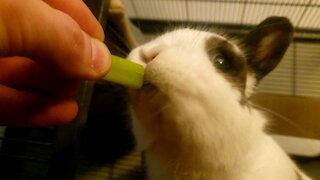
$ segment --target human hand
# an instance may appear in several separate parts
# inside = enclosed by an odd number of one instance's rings
[[[2,0],[0,3],[0,125],[39,126],[45,126],[62,124],[70,122],[77,114],[78,108],[76,103],[73,98],[80,86],[80,80],[93,80],[99,78],[106,74],[111,65],[111,60],[110,53],[104,44],[100,42],[104,39],[103,29],[86,6],[81,0],[34,0],[22,1]]]

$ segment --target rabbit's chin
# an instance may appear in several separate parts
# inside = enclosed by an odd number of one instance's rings
[[[154,144],[158,141],[159,137],[161,137],[161,131],[159,123],[163,121],[164,116],[166,109],[169,103],[168,98],[165,94],[159,91],[154,85],[149,83],[145,83],[140,89],[132,89],[128,91],[130,96],[134,119],[132,123],[133,132],[137,140],[137,149],[144,151],[150,148]],[[138,120],[134,120],[137,118]]]

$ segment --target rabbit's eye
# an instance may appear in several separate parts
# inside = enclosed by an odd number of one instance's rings
[[[215,65],[220,69],[225,70],[227,70],[231,68],[231,63],[225,58],[221,56],[217,56],[214,60]]]

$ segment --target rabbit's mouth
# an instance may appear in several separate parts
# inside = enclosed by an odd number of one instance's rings
[[[158,90],[157,86],[152,83],[148,81],[144,81],[144,82],[141,88],[137,89],[133,89],[129,90],[129,93],[133,101],[139,100],[140,102],[141,100],[142,99],[146,100],[150,100],[152,99],[160,93],[159,88]]]
[[[144,92],[149,94],[152,93],[156,93],[154,92],[158,91],[158,88],[153,84],[149,82],[145,81],[143,84],[143,85],[140,89],[140,91],[144,91]]]
[[[149,82],[145,82],[141,88],[139,89],[133,89],[129,90],[129,93],[133,107],[133,109],[144,118],[148,117],[151,119],[155,119],[160,120],[163,113],[163,109],[170,101],[167,94],[165,94],[155,85]],[[143,115],[140,114],[141,112]]]

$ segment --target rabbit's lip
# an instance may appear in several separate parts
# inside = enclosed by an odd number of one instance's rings
[[[145,87],[152,87],[156,88],[155,85],[147,81],[144,81],[143,84],[142,88]]]
[[[157,90],[159,89],[154,85],[154,84],[147,81],[144,81],[143,86],[142,85],[141,89],[148,90],[154,90],[152,91]]]

